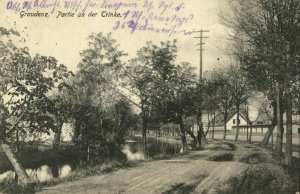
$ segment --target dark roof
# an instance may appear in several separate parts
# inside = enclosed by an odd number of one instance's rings
[[[232,118],[233,118],[236,113],[237,115],[237,112],[234,112],[229,118],[228,120],[227,118],[227,122]],[[246,117],[242,114],[241,113],[238,115],[242,118],[246,121],[247,121]]]

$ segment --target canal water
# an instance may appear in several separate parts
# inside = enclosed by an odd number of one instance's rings
[[[132,161],[139,160],[143,160],[147,158],[153,158],[167,156],[171,156],[179,153],[181,146],[180,144],[166,141],[158,139],[159,138],[149,137],[147,140],[147,154],[145,155],[143,151],[144,149],[141,137],[134,137],[130,139],[127,139],[122,151],[126,155],[128,160]],[[26,171],[32,180],[38,181],[42,182],[50,180],[54,178],[62,178],[66,176],[71,172],[76,169],[82,167],[82,161],[77,157],[73,157],[71,158],[64,158],[61,160],[54,158],[51,160],[45,161],[43,165],[39,164],[30,168],[27,168]],[[4,172],[0,172],[0,182],[6,180],[15,178],[15,171],[9,170]],[[1,169],[1,160],[0,162],[0,171]]]

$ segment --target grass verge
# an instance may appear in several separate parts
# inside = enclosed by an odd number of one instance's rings
[[[18,185],[15,181],[12,180],[3,182],[0,183],[0,192],[11,194],[17,194],[15,193],[21,194],[25,193],[27,194],[34,193],[38,191],[42,190],[43,187],[47,187],[52,186],[66,182],[75,181],[86,177],[104,174],[112,172],[122,168],[127,168],[131,167],[136,166],[137,162],[127,161],[120,162],[115,160],[110,160],[100,165],[90,166],[81,169],[75,170],[68,175],[68,176],[61,178],[55,178],[45,182],[35,182],[31,183],[26,186],[22,186]]]

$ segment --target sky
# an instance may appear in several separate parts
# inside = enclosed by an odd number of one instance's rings
[[[61,63],[65,65],[71,70],[75,71],[80,59],[80,52],[87,47],[87,37],[93,32],[101,32],[105,33],[112,32],[112,36],[120,44],[120,48],[129,54],[124,60],[134,57],[138,49],[145,45],[146,41],[152,41],[155,43],[168,40],[177,39],[178,53],[177,62],[188,62],[199,69],[199,51],[197,51],[197,44],[199,40],[192,37],[199,36],[195,33],[190,36],[185,36],[182,34],[170,36],[160,33],[137,31],[131,34],[129,29],[118,31],[113,31],[112,28],[118,18],[105,18],[101,17],[91,18],[56,18],[58,11],[67,12],[67,10],[57,8],[55,12],[49,18],[42,18],[28,17],[20,18],[19,13],[6,9],[8,0],[0,0],[0,16],[1,26],[9,28],[14,28],[20,32],[25,31],[22,35],[28,35],[26,44],[32,54],[37,53],[42,55],[53,56]],[[225,46],[228,29],[222,25],[219,17],[221,9],[225,14],[228,10],[228,4],[229,0],[173,0],[166,0],[164,2],[177,4],[184,3],[184,9],[181,10],[181,14],[185,16],[193,14],[193,18],[189,22],[184,24],[183,29],[196,30],[204,29],[210,31],[204,34],[209,37],[205,40],[203,55],[203,71],[208,70],[221,63],[226,57],[223,50]],[[26,12],[38,12],[49,11],[41,9],[35,8]],[[145,0],[132,0],[123,2],[134,2],[141,3]],[[123,13],[126,9],[121,8],[116,11]],[[116,0],[104,0],[108,2],[121,2]],[[91,9],[91,11],[102,11],[105,9]],[[161,11],[158,9],[154,9],[154,13]],[[95,2],[103,0],[89,0]],[[157,5],[160,1],[154,0]],[[168,15],[173,15],[171,10]],[[49,3],[56,0],[48,0]],[[21,0],[15,0],[17,3]]]

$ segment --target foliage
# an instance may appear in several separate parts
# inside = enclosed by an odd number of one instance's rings
[[[219,112],[226,118],[224,118],[225,122],[228,118],[227,117],[230,112],[232,108],[233,102],[233,97],[230,89],[231,87],[229,80],[228,70],[226,69],[216,69],[211,73],[213,74],[208,82],[212,82],[211,83],[215,89],[216,90],[212,92],[215,92],[215,102]]]
[[[194,101],[195,97],[195,80],[192,80],[196,77],[193,71],[194,69],[190,65],[186,63],[182,63],[181,65],[174,65],[173,71],[172,75],[165,74],[169,77],[165,82],[162,78],[159,84],[162,89],[157,95],[156,106],[156,110],[158,110],[162,120],[164,123],[168,123],[173,122],[178,124],[178,119],[182,117],[184,118],[189,116],[194,115],[195,111]],[[163,78],[163,76],[160,77]]]
[[[105,35],[98,33],[89,36],[88,48],[81,52],[82,59],[78,66],[79,70],[71,81],[71,86],[69,90],[66,90],[66,96],[69,100],[72,111],[72,117],[75,122],[75,131],[74,140],[85,154],[90,147],[92,155],[101,155],[104,157],[108,157],[116,155],[120,155],[121,146],[124,142],[124,137],[126,133],[136,127],[138,120],[126,98],[119,90],[120,72],[123,67],[121,60],[122,56],[126,55],[124,52],[119,50],[119,46],[110,34]]]
[[[269,97],[270,100],[274,99],[275,92],[274,87],[275,81],[280,83],[282,88],[290,88],[293,83],[297,80],[297,76],[300,72],[299,59],[300,39],[296,32],[298,32],[300,28],[299,15],[300,5],[299,1],[290,0],[286,1],[262,0],[250,1],[252,2],[243,1],[239,1],[239,9],[236,5],[232,7],[234,15],[230,17],[224,17],[224,23],[235,31],[236,47],[237,48],[234,52],[240,59],[242,67],[245,71],[246,75],[257,90],[265,92]]]
[[[19,34],[12,30],[1,28],[1,40],[0,49],[1,55],[0,59],[1,63],[0,70],[1,87],[0,94],[1,105],[6,113],[4,117],[5,121],[1,127],[1,140],[4,141],[8,140],[15,130],[19,130],[23,133],[32,132],[44,132],[48,133],[50,129],[54,129],[56,127],[53,118],[48,114],[51,113],[53,101],[49,98],[48,94],[56,87],[61,87],[60,83],[67,75],[66,67],[62,64],[58,65],[56,58],[36,55],[32,58],[27,47],[17,47],[20,42]]]

